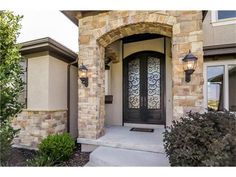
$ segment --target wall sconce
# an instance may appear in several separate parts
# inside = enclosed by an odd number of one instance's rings
[[[87,74],[88,70],[84,64],[83,66],[83,62],[79,68],[79,77],[81,81],[81,83],[85,85],[85,87],[88,87],[88,78]]]
[[[196,67],[197,61],[198,58],[192,54],[190,50],[189,49],[189,53],[183,58],[184,66],[185,76],[185,80],[186,82],[190,82],[191,78],[191,74],[193,74],[193,71],[194,73]]]

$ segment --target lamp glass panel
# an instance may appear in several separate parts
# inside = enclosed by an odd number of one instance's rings
[[[82,78],[86,78],[87,76],[87,71],[85,70],[80,70],[79,73],[79,77]]]
[[[195,69],[196,65],[196,61],[192,61],[194,60],[190,61],[184,62],[184,68],[185,72],[186,70],[190,70]]]

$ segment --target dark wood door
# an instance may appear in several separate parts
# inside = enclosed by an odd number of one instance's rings
[[[123,115],[123,119],[124,123],[132,123],[155,124],[165,124],[164,103],[164,96],[165,84],[164,80],[165,76],[164,63],[164,55],[160,53],[151,51],[143,51],[131,55],[127,57],[123,60]]]

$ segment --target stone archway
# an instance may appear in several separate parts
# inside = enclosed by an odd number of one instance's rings
[[[79,47],[79,55],[80,61],[84,63],[89,70],[89,86],[85,87],[79,82],[78,122],[79,136],[81,138],[95,139],[101,136],[104,132],[105,102],[104,98],[105,96],[104,82],[105,78],[104,55],[104,50],[108,45],[117,40],[130,35],[144,33],[152,33],[161,34],[172,38],[172,81],[173,85],[172,89],[173,95],[173,117],[176,119],[180,117],[186,111],[191,110],[202,111],[202,103],[203,95],[202,91],[203,79],[203,74],[202,69],[203,61],[201,15],[201,11],[166,11],[162,12],[156,11],[112,11],[103,13],[90,17],[79,19],[79,38],[80,42]],[[182,63],[182,59],[189,49],[198,57],[198,67],[192,77],[194,81],[189,84],[185,83]]]
[[[169,37],[172,37],[172,26],[158,23],[159,22],[153,23],[155,22],[138,22],[140,23],[136,23],[123,26],[119,27],[108,32],[103,35],[97,39],[98,43],[104,47],[105,47],[117,40],[122,39],[122,38],[136,34],[150,33],[154,34],[158,34]]]

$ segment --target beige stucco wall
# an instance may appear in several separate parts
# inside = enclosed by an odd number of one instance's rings
[[[105,95],[110,95],[111,93],[111,78],[112,80],[111,75],[111,66],[109,70],[105,70]]]
[[[111,73],[111,83],[107,85],[109,85],[108,91],[110,88],[111,92],[111,95],[113,95],[113,103],[111,104],[106,104],[105,109],[106,113],[105,120],[106,125],[122,125],[122,111],[123,113],[122,106],[123,102],[122,89],[123,89],[122,82],[123,69],[122,68],[123,65],[121,61],[122,61],[122,48],[120,47],[121,48],[116,48],[118,54],[119,53],[120,62],[111,64],[111,68],[109,72]],[[160,39],[155,39],[136,42],[124,44],[124,58],[134,53],[141,51],[147,50],[156,51],[162,53],[164,53],[164,38],[158,38]],[[171,64],[171,58],[170,39],[167,38],[166,45],[167,49],[166,68],[166,108],[168,110],[166,113],[167,121],[167,125],[169,125],[172,119],[172,87]],[[109,83],[106,79],[105,83]]]
[[[172,89],[172,64],[171,47],[171,40],[170,38],[166,38],[166,67],[166,86],[166,125],[169,126],[171,125],[173,118],[173,103],[172,96],[173,98]]]
[[[50,56],[49,65],[49,102],[48,109],[51,110],[63,109],[67,109],[67,68],[68,64],[67,63],[57,59],[54,57]]]
[[[27,109],[32,110],[66,110],[67,108],[67,63],[57,59],[57,58],[50,56],[48,52],[43,52],[24,56],[28,59],[28,70],[27,93]]]
[[[49,106],[49,98],[48,100],[49,94],[49,56],[47,52],[42,52],[44,53],[39,53],[25,56],[28,60],[28,71],[27,92],[27,107],[28,109],[37,110],[41,109],[42,110],[47,110]]]
[[[105,107],[105,124],[108,125],[122,125],[122,61],[122,44],[121,40],[115,42],[110,45],[113,51],[117,56],[119,62],[114,63],[110,64],[110,70],[106,70],[107,74],[105,74],[105,86],[106,84],[105,90],[109,95],[113,95],[113,103],[111,104],[106,104]]]
[[[134,53],[141,51],[147,50],[156,51],[162,53],[164,53],[164,38],[158,38],[160,39],[155,39],[142,41],[130,43],[124,44],[124,58]]]
[[[78,135],[78,68],[72,65],[71,67],[70,65],[70,111],[69,109],[70,113],[70,133],[75,139]]]
[[[204,41],[203,45],[206,46],[217,45],[222,44],[226,44],[235,43],[236,41],[236,34],[235,36],[236,30],[236,24],[232,24],[216,26],[213,26],[212,21],[212,16],[211,18],[212,11],[208,11],[208,12],[203,22],[203,33]]]

